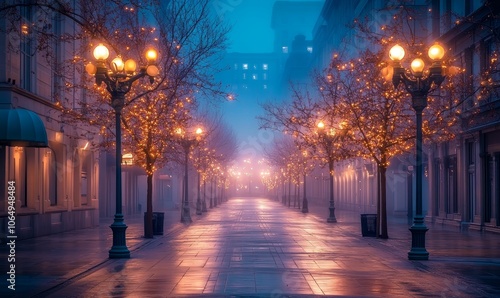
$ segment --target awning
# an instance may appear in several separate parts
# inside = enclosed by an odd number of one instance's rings
[[[5,146],[36,147],[48,147],[48,141],[45,127],[39,116],[34,112],[24,109],[0,108],[0,145]]]

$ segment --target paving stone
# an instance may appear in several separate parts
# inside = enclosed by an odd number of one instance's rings
[[[431,224],[426,235],[427,247],[431,258],[427,261],[409,261],[406,256],[412,242],[406,219],[390,219],[389,232],[390,238],[386,240],[361,236],[359,214],[336,209],[338,223],[327,223],[327,204],[321,208],[310,204],[310,213],[305,214],[265,198],[233,198],[200,216],[193,215],[194,222],[188,225],[178,223],[179,211],[167,211],[165,217],[165,234],[154,239],[142,239],[142,218],[136,217],[126,218],[128,246],[131,251],[131,259],[108,259],[107,254],[111,244],[111,234],[108,223],[103,223],[99,228],[76,231],[21,241],[17,245],[16,266],[17,289],[15,293],[6,290],[6,283],[0,291],[1,297],[252,297],[310,297],[316,295],[362,297],[500,297],[500,235],[472,231],[464,232],[452,227]],[[7,268],[6,258],[1,258],[0,268]]]

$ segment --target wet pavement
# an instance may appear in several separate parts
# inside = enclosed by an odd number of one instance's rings
[[[278,202],[263,198],[234,198],[200,216],[193,215],[194,222],[189,225],[179,224],[179,211],[165,212],[165,235],[150,239],[142,239],[142,218],[125,219],[129,227],[127,234],[131,259],[107,259],[112,234],[106,224],[96,228],[20,241],[16,248],[16,292],[7,291],[4,277],[0,291],[0,297],[268,297],[309,297],[317,295],[356,297],[500,297],[500,235],[474,231],[462,232],[453,227],[429,225],[427,236],[427,249],[431,255],[429,261],[409,261],[406,256],[412,241],[405,219],[394,219],[390,223],[388,240],[361,236],[359,214],[337,210],[338,224],[326,223],[327,209],[310,205],[311,212],[307,214],[284,206]],[[6,250],[2,248],[1,268],[7,269]]]

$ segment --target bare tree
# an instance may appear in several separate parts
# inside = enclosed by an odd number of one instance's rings
[[[210,0],[191,0],[169,1],[146,0],[141,2],[116,0],[106,2],[91,0],[73,2],[60,0],[36,0],[27,2],[6,2],[0,6],[0,12],[10,19],[12,26],[7,29],[17,31],[21,37],[25,30],[30,30],[30,37],[38,44],[37,51],[44,52],[56,75],[60,91],[56,98],[56,107],[64,112],[66,122],[76,125],[88,125],[98,127],[102,140],[95,145],[106,147],[113,145],[115,127],[110,95],[103,86],[94,86],[90,76],[83,76],[83,70],[90,52],[99,43],[106,44],[114,54],[127,58],[140,58],[139,65],[147,64],[142,54],[149,47],[155,47],[159,53],[157,64],[159,72],[151,85],[146,82],[137,82],[126,95],[121,122],[124,128],[123,136],[125,149],[135,155],[134,162],[144,168],[148,177],[147,206],[145,236],[152,237],[152,176],[155,170],[168,162],[171,147],[170,139],[175,128],[185,126],[191,115],[191,111],[197,107],[197,95],[204,94],[204,98],[226,98],[222,88],[214,78],[214,60],[225,50],[227,27],[210,13]],[[38,17],[47,16],[47,24],[66,19],[71,20],[81,28],[72,36],[44,26],[31,26],[32,20],[24,20],[25,10],[36,11]],[[69,61],[59,61],[54,48],[56,40],[75,45]],[[87,90],[87,95],[76,102],[67,95],[74,88]]]

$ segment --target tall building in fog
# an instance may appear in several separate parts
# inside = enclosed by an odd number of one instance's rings
[[[310,80],[310,65],[313,51],[312,36],[314,25],[321,11],[324,1],[276,1],[273,7],[271,23],[271,27],[274,32],[274,50],[278,59],[278,66],[282,73],[279,85],[279,89],[282,96],[289,97],[290,84],[307,84]]]

